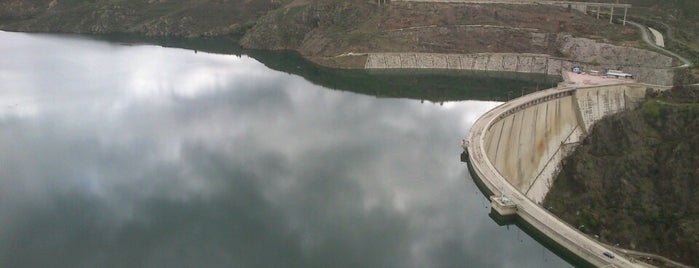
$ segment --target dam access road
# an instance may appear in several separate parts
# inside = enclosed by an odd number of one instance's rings
[[[554,242],[594,266],[601,267],[644,267],[648,265],[626,257],[566,223],[540,205],[552,183],[559,163],[587,134],[593,123],[606,115],[613,114],[636,106],[648,90],[664,90],[668,87],[630,82],[619,84],[609,84],[603,83],[595,85],[583,78],[584,83],[565,82],[554,88],[532,93],[505,103],[484,114],[471,127],[466,148],[472,172],[491,194],[492,208],[502,215],[512,214],[518,216]]]

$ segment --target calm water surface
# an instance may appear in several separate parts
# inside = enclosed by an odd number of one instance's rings
[[[73,37],[0,32],[0,267],[560,267],[569,265],[514,226],[500,227],[487,216],[490,209],[468,174],[467,166],[459,161],[460,143],[474,119],[499,103],[483,101],[433,102],[410,99],[384,98],[325,88],[298,76],[276,71],[247,56],[213,54],[147,45],[127,45]]]

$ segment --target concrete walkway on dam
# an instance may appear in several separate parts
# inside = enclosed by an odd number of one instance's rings
[[[605,116],[633,107],[644,97],[647,89],[662,90],[666,87],[635,83],[602,85],[584,87],[572,86],[545,90],[530,94],[503,104],[486,113],[474,123],[469,133],[467,150],[473,173],[493,193],[494,209],[498,210],[498,204],[507,206],[514,213],[561,246],[595,266],[633,267],[646,265],[618,255],[613,258],[604,255],[610,249],[559,219],[540,205],[552,183],[553,177],[560,162],[586,135],[594,122]]]

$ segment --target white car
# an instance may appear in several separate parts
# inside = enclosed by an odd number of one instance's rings
[[[633,78],[633,75],[624,72],[619,70],[608,70],[606,74],[606,76],[610,77],[623,78]]]

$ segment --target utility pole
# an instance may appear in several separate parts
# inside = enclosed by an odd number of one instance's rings
[[[614,12],[614,8],[612,5],[610,13],[610,20],[609,22],[610,24],[613,23],[613,16]]]

